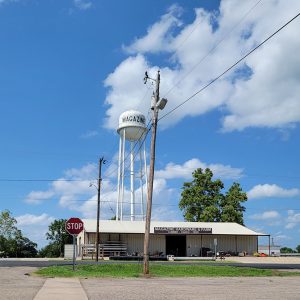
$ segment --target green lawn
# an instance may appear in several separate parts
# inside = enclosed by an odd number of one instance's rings
[[[260,276],[300,276],[300,272],[285,272],[273,270],[226,266],[202,265],[171,265],[155,263],[150,265],[150,275],[157,277],[220,277],[225,276],[236,277],[249,276],[253,277]],[[72,271],[72,266],[53,266],[40,269],[35,273],[39,275],[49,277],[126,277],[141,277],[143,272],[143,264],[121,264],[80,265],[76,266],[76,270]]]

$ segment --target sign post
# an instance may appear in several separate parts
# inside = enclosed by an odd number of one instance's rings
[[[214,242],[215,254],[215,259],[217,259],[217,247],[218,241],[217,243],[217,238],[214,238]]]
[[[75,266],[76,254],[75,256],[76,250],[76,238],[79,233],[83,230],[84,226],[84,225],[81,219],[77,218],[70,218],[70,219],[66,221],[65,226],[66,231],[71,235],[73,236],[73,271],[75,271]]]

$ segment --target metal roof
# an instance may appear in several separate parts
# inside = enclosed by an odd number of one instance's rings
[[[155,221],[151,221],[150,233],[154,233],[154,227],[168,227],[175,228],[173,227],[186,228],[211,228],[214,235],[230,235],[265,236],[269,234],[259,233],[254,231],[244,226],[240,225],[236,223],[222,222],[173,222]],[[140,234],[145,232],[145,221],[127,221],[105,220],[100,220],[99,229],[100,233],[131,233],[135,234],[140,233]],[[96,219],[83,219],[85,232],[94,233],[96,232]]]

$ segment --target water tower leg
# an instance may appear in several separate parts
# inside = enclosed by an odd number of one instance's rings
[[[120,134],[119,148],[119,152],[118,169],[118,196],[116,206],[116,220],[118,220],[120,219],[119,212],[121,193],[121,171],[122,153],[122,146],[123,148],[122,141],[122,137]]]
[[[134,183],[135,179],[134,172],[134,142],[132,141],[129,143],[131,144],[130,155],[130,170],[131,188],[131,221],[134,221],[135,219],[135,196]]]
[[[122,164],[121,187],[121,197],[120,201],[121,207],[120,205],[121,211],[120,219],[122,222],[123,218],[123,213],[124,195],[124,181],[125,163],[125,128],[123,131],[123,139],[122,146],[123,144],[122,154],[122,158],[121,160]]]

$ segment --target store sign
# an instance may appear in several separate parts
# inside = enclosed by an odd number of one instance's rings
[[[212,234],[212,228],[199,228],[181,227],[154,227],[154,233],[157,234]]]

